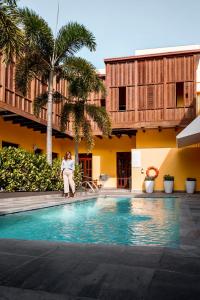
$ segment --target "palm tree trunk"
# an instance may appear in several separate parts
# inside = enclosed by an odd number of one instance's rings
[[[78,157],[79,149],[79,143],[75,138],[75,164],[77,164],[78,166],[79,162],[79,155]]]
[[[48,95],[47,112],[47,138],[46,142],[47,156],[47,161],[51,166],[52,164],[52,115],[53,97],[53,70],[51,70],[50,73],[48,83]]]

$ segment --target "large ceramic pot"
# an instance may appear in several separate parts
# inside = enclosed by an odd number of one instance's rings
[[[146,193],[153,193],[154,187],[154,180],[145,180],[145,189]]]
[[[185,183],[186,185],[186,192],[190,194],[193,194],[195,191],[196,183],[196,179],[194,178],[187,178]]]

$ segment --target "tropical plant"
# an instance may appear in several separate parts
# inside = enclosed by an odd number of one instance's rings
[[[94,145],[94,141],[91,124],[91,120],[95,122],[104,135],[111,135],[111,122],[105,108],[97,106],[88,102],[88,98],[91,92],[100,92],[105,95],[105,88],[94,67],[92,64],[81,58],[76,59],[70,58],[65,63],[70,67],[66,68],[70,71],[66,72],[68,83],[68,89],[69,95],[63,106],[61,114],[61,130],[64,131],[71,117],[73,124],[73,128],[75,140],[75,160],[78,164],[78,147],[81,137],[83,136],[86,143],[88,152],[90,152]]]
[[[95,39],[92,33],[83,26],[75,22],[71,22],[61,28],[54,36],[52,30],[45,21],[33,11],[26,8],[20,10],[25,36],[25,49],[24,54],[18,62],[16,69],[16,87],[25,95],[30,82],[35,76],[46,79],[48,84],[48,91],[46,94],[47,102],[47,159],[50,165],[52,162],[52,106],[53,102],[56,102],[58,97],[61,97],[58,92],[53,90],[53,82],[55,78],[64,78],[67,66],[65,63],[68,57],[72,57],[76,53],[85,46],[91,51],[94,51],[96,47]],[[41,95],[40,99],[43,99],[45,95]],[[44,104],[46,103],[45,99]]]
[[[18,56],[21,53],[23,44],[23,35],[22,31],[19,26],[20,22],[20,16],[19,12],[17,8],[16,1],[12,0],[0,0],[0,33],[1,31],[0,38],[0,49],[2,52],[6,61],[8,62],[12,60],[14,56]]]
[[[73,177],[75,183],[76,189],[77,190],[79,190],[81,187],[83,175],[83,171],[82,170],[81,165],[77,164],[75,164],[74,176]]]
[[[63,189],[63,182],[60,176],[60,170],[61,160],[54,160],[52,167],[48,164],[45,155],[36,155],[27,151],[23,149],[19,148],[8,147],[0,150],[0,186],[3,190],[11,192],[18,191],[54,191]]]
[[[64,60],[63,65],[63,76],[68,82],[68,96],[67,98],[55,92],[54,95],[54,101],[58,103],[62,101],[61,122],[61,130],[66,131],[66,126],[70,120],[72,121],[75,141],[75,161],[78,165],[78,147],[81,137],[83,136],[86,142],[88,152],[90,152],[94,145],[94,140],[90,120],[96,122],[103,134],[108,135],[111,133],[111,123],[108,115],[104,107],[100,107],[93,104],[88,104],[88,98],[91,92],[100,92],[104,95],[106,91],[102,81],[99,77],[94,66],[85,59],[76,57],[77,58],[72,57]],[[42,107],[48,102],[48,94],[46,92],[35,99],[34,104],[34,110],[36,115],[38,115]]]

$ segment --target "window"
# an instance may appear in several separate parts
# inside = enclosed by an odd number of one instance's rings
[[[52,152],[52,158],[53,160],[58,158],[58,153]]]
[[[18,148],[19,146],[19,145],[14,143],[3,141],[2,142],[2,148],[7,147],[11,147]]]
[[[119,87],[119,111],[125,111],[126,109],[126,87]]]
[[[176,107],[184,107],[184,83],[182,82],[177,82],[176,85]]]
[[[101,99],[100,102],[101,107],[106,107],[106,104],[105,99]]]

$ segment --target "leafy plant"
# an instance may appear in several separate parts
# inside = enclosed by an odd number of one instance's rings
[[[41,95],[36,99],[36,103],[40,102],[42,106],[47,104],[47,160],[51,166],[52,160],[52,111],[53,103],[56,103],[58,99],[65,101],[65,98],[57,91],[54,92],[53,87],[53,83],[55,80],[66,79],[69,66],[68,59],[73,57],[74,62],[76,59],[75,54],[84,47],[87,47],[90,51],[94,51],[96,47],[95,37],[86,27],[75,22],[71,22],[61,27],[55,37],[53,32],[45,20],[43,19],[33,11],[27,8],[20,9],[20,16],[22,20],[25,39],[25,44],[23,56],[19,60],[16,67],[16,85],[19,91],[24,95],[26,95],[28,87],[32,79],[36,77],[42,78],[48,85],[48,91]],[[38,114],[38,109],[35,109],[35,113]]]
[[[23,39],[23,35],[22,31],[19,26],[20,20],[20,16],[19,12],[17,8],[16,1],[12,0],[1,0],[0,3],[0,33],[1,31],[0,38],[0,48],[1,52],[3,52],[5,60],[8,62],[8,61],[12,61],[13,57],[13,56],[17,56],[21,54],[21,52],[23,45],[24,40]]]
[[[174,176],[172,176],[168,174],[164,175],[163,179],[164,177],[164,181],[174,181]]]
[[[196,181],[198,179],[194,178],[191,178],[189,177],[185,179],[188,181]]]
[[[74,176],[74,180],[77,191],[78,190],[81,188],[82,180],[83,176],[83,172],[81,166],[82,165],[76,164],[75,165]]]
[[[155,177],[153,176],[146,176],[145,179],[145,181],[154,181],[155,179]]]
[[[36,155],[25,150],[20,148],[16,148],[8,147],[0,150],[0,185],[3,190],[11,192],[18,191],[54,191],[63,189],[63,182],[59,175],[60,173],[60,160],[54,160],[52,167],[48,164],[45,155]]]

